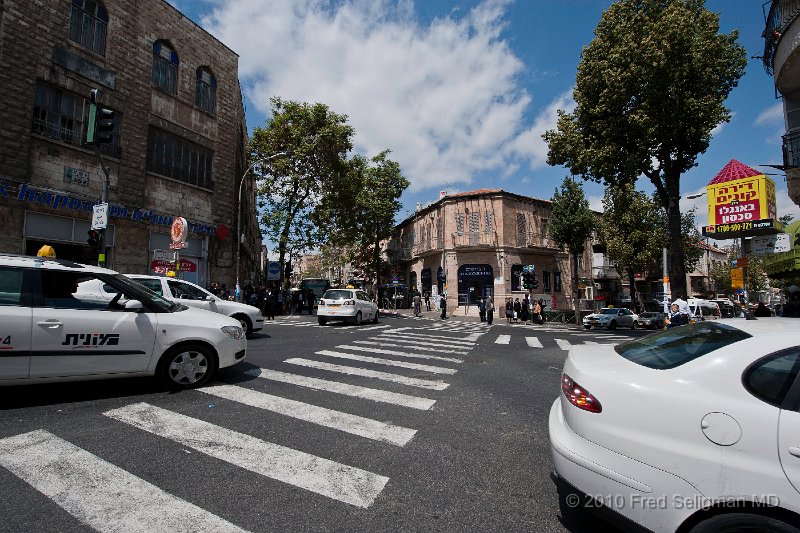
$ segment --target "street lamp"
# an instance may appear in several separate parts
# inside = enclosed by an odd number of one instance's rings
[[[255,160],[247,169],[242,176],[238,190],[237,217],[237,230],[236,237],[237,241],[236,254],[236,282],[235,286],[236,296],[236,300],[240,301],[241,297],[240,282],[240,261],[241,235],[241,219],[242,187],[246,177],[256,165],[264,163],[281,156],[287,156],[286,152],[278,152],[278,153]]]

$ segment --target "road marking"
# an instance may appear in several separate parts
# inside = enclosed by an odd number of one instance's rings
[[[466,341],[455,339],[446,340],[442,339],[429,339],[431,342],[416,338],[410,338],[404,334],[395,334],[383,333],[373,338],[381,340],[414,342],[420,345],[440,347],[445,346],[452,346],[455,348],[469,349],[473,347],[475,343],[470,341]]]
[[[425,359],[457,363],[463,363],[463,360],[459,359],[425,354],[421,354],[410,352],[405,352],[394,350],[389,350],[376,348],[348,345],[339,345],[335,348],[369,352],[370,353],[374,353],[399,356],[400,357]]]
[[[510,343],[511,336],[509,335],[499,335],[495,342],[497,344],[506,344],[506,345]]]
[[[392,347],[417,350],[418,351],[428,351],[440,353],[456,353],[460,352],[465,354],[467,352],[459,348],[454,347],[447,349],[442,349],[429,347],[416,344],[411,344],[411,341],[402,341],[400,340],[392,342],[362,341],[360,340],[354,340],[353,343],[369,345],[373,345],[387,347]]]
[[[361,368],[333,364],[300,358],[291,358],[284,361],[285,363],[349,375],[371,378],[400,384],[410,386],[435,390],[445,390],[449,385],[442,381],[428,380]]]
[[[536,348],[543,348],[543,346],[538,337],[526,337],[526,341],[529,347]]]
[[[189,532],[199,531],[240,532],[245,531],[197,506],[167,493],[148,482],[44,430],[38,430],[0,440],[0,464],[53,501],[84,524],[99,532],[115,532],[119,531],[149,533],[154,531]]]
[[[105,412],[106,416],[131,425],[142,430],[171,440],[221,460],[253,472],[357,507],[368,508],[383,489],[390,478],[266,441],[193,418],[144,403],[139,403]]]
[[[555,341],[562,350],[566,350],[568,351],[572,345],[568,340],[562,339],[554,339]]]
[[[386,328],[390,328],[392,326],[390,325],[386,324],[384,325],[370,326],[362,328],[361,328],[357,331],[368,331]]]
[[[230,385],[207,385],[197,390],[211,395],[312,423],[374,440],[402,446],[409,442],[416,432],[415,430],[389,424],[379,421],[321,407],[256,391],[242,387]]]
[[[460,342],[463,343],[469,341],[470,339],[454,337],[453,336],[435,335],[424,333],[419,333],[396,330],[389,331],[380,333],[383,336],[389,335],[405,337],[410,337],[424,339],[440,339]],[[469,345],[474,345],[474,342],[470,342]]]
[[[373,401],[392,404],[420,410],[427,410],[435,404],[435,400],[398,393],[348,384],[265,369],[257,367],[244,373],[257,377],[329,392],[366,399]]]
[[[403,361],[397,361],[388,359],[378,358],[328,350],[317,351],[316,354],[325,355],[331,357],[339,358],[388,366],[393,366],[429,372],[439,374],[445,374],[452,375],[457,373],[457,369],[453,369]]]

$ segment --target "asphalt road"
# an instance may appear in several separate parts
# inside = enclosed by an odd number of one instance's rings
[[[391,317],[359,327],[333,323],[321,328],[314,317],[300,316],[268,322],[264,331],[249,342],[247,361],[224,371],[210,387],[179,393],[163,392],[147,378],[0,388],[0,448],[13,468],[0,467],[0,531],[157,531],[509,531],[609,531],[609,526],[580,511],[562,513],[549,474],[551,467],[547,422],[550,406],[559,393],[559,374],[570,343],[621,341],[642,331],[586,332],[573,326],[507,326],[504,321],[489,328],[477,323]]]

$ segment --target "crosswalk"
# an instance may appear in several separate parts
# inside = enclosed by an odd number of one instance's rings
[[[554,338],[553,341],[560,350],[567,351],[575,344],[617,344],[630,338],[626,336],[621,335],[597,333],[571,333],[573,340],[562,338]],[[525,336],[524,338],[528,347],[532,348],[541,349],[546,348],[538,336]],[[499,335],[494,339],[494,344],[505,345],[511,344],[512,335]],[[583,342],[576,341],[575,336],[579,339],[588,336],[596,340],[583,340]],[[559,333],[565,333],[562,329]]]
[[[466,324],[450,326],[434,324],[403,327],[383,326],[366,339],[352,340],[309,354],[292,354],[273,368],[253,368],[244,372],[255,379],[234,384],[218,382],[188,393],[200,399],[226,400],[242,408],[277,415],[289,422],[305,423],[305,430],[316,427],[395,448],[405,447],[425,425],[421,414],[436,405],[437,395],[451,386],[447,379],[455,375],[487,327]],[[87,526],[98,531],[244,531],[229,518],[218,516],[192,501],[171,494],[142,472],[130,472],[101,455],[106,446],[88,451],[43,428],[0,439],[0,465]],[[157,405],[157,401],[132,403],[104,411],[102,417],[128,430],[106,433],[119,436],[120,442],[108,442],[107,447],[124,446],[132,431],[160,438],[159,446],[192,453],[226,464],[226,468],[250,472],[268,483],[279,483],[364,510],[373,504],[391,480],[386,474],[305,451],[302,444],[292,447],[273,442],[261,423],[238,427],[230,420],[223,428],[219,418],[204,419],[205,414],[179,412]],[[326,407],[274,394],[285,386],[295,391],[310,390],[333,397]],[[396,424],[389,409],[408,409],[404,424]],[[336,409],[336,398],[349,398],[347,412]]]

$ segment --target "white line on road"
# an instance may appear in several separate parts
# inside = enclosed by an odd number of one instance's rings
[[[384,325],[370,326],[358,329],[359,332],[368,331],[386,328],[390,328],[391,326],[392,325],[385,324]]]
[[[351,360],[395,367],[413,369],[438,374],[444,374],[453,375],[458,371],[453,369],[403,361],[399,361],[381,358],[378,358],[328,350],[323,350],[315,353],[332,357]]]
[[[572,345],[568,340],[562,339],[554,339],[555,341],[562,350],[564,350],[568,351]]]
[[[466,352],[460,348],[451,348],[445,349],[433,348],[411,343],[411,341],[402,341],[400,340],[392,342],[362,341],[360,340],[354,340],[353,343],[360,344],[399,348],[410,349],[418,351],[426,351],[451,354],[452,353],[457,353],[465,354]]]
[[[449,385],[442,381],[429,380],[417,378],[409,377],[401,375],[355,367],[333,364],[300,358],[291,358],[284,361],[285,363],[349,375],[371,378],[404,385],[435,390],[445,390]]]
[[[463,360],[459,359],[425,354],[421,354],[410,352],[404,352],[396,350],[389,350],[370,347],[347,345],[339,345],[335,348],[361,351],[379,354],[400,356],[398,357],[425,359],[456,363],[463,363]]]
[[[172,495],[144,480],[44,430],[38,430],[0,440],[0,464],[53,501],[81,522],[100,532],[134,532],[149,533],[155,531],[184,532],[208,531],[223,532],[240,532],[245,531],[193,504]],[[55,523],[51,525],[55,529],[61,528]]]
[[[526,337],[526,341],[529,347],[536,348],[543,348],[543,346],[538,337]]]
[[[389,424],[379,421],[321,407],[256,391],[242,387],[230,385],[207,385],[197,390],[211,395],[254,407],[363,437],[400,446],[404,446],[416,434],[415,430]]]
[[[509,335],[499,335],[495,342],[497,344],[509,344],[510,342],[511,336]]]
[[[470,339],[468,338],[439,335],[435,335],[424,333],[419,333],[397,330],[390,330],[392,331],[382,332],[381,335],[390,335],[424,339],[440,339],[460,342],[462,343],[475,339]],[[470,342],[469,345],[474,345],[474,342]]]
[[[266,379],[344,395],[366,399],[373,401],[397,405],[420,410],[427,410],[435,404],[435,400],[398,393],[337,382],[276,371],[260,368],[255,368],[244,373]]]
[[[425,346],[445,347],[450,346],[462,349],[469,349],[473,347],[475,343],[470,341],[465,341],[457,339],[428,339],[427,341],[416,337],[412,338],[403,333],[399,334],[382,333],[374,337],[376,339],[394,341],[404,341],[413,342]]]
[[[362,508],[368,508],[383,489],[390,478],[300,451],[265,441],[193,418],[144,403],[139,403],[105,412],[105,415],[148,432],[171,440],[221,460],[261,475],[343,502]]]

